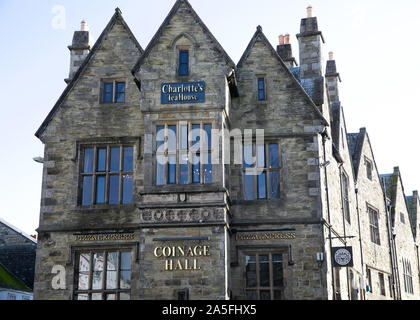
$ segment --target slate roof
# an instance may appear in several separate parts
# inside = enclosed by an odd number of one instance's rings
[[[115,13],[105,28],[87,56],[78,70],[75,74],[73,78],[67,86],[58,100],[40,127],[34,135],[39,138],[46,128],[59,108],[61,104],[66,98],[88,66],[92,58],[100,46],[103,40],[118,20],[125,28],[138,49],[140,56],[144,52],[142,48],[138,42],[128,26],[122,16],[121,10],[119,8],[115,8]]]
[[[29,288],[21,281],[0,262],[0,288],[11,289],[28,291],[32,290]]]

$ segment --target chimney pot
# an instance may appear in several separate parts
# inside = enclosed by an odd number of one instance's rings
[[[333,52],[329,52],[329,58],[330,62],[332,60],[334,60],[334,56]]]
[[[290,36],[291,35],[287,34],[285,36],[285,44],[290,44]]]
[[[81,31],[89,31],[89,29],[86,21],[84,19],[81,23]]]
[[[312,17],[312,6],[308,6],[307,9],[307,17],[310,18]]]
[[[284,36],[283,35],[279,35],[279,45],[284,45]]]

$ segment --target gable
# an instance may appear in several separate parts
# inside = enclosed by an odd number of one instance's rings
[[[235,64],[228,55],[223,48],[191,6],[187,0],[177,0],[169,13],[150,42],[142,55],[132,69],[133,76],[137,73],[148,57],[155,52],[160,52],[157,48],[162,43],[161,39],[167,35],[168,31],[173,34],[178,34],[170,40],[172,45],[182,36],[190,39],[195,46],[201,46],[192,35],[199,30],[195,27],[199,26],[200,31],[208,37],[208,42],[212,44],[215,54],[220,55],[228,66],[231,68],[235,68]],[[166,47],[171,47],[171,44]],[[174,30],[175,27],[178,30]]]
[[[285,132],[302,132],[317,121],[319,124],[328,125],[327,121],[292,73],[288,68],[262,32],[262,28],[258,25],[257,30],[249,43],[238,64],[237,69],[237,75],[240,99],[238,103],[241,107],[234,111],[236,115],[232,117],[232,121],[242,118],[241,113],[249,117],[249,122],[254,121],[258,122],[257,124],[266,128],[268,123],[263,123],[263,121],[285,121],[285,125],[282,130]],[[257,87],[256,82],[259,77],[263,77],[266,83],[267,101],[257,101]]]
[[[67,86],[62,94],[40,127],[34,135],[40,139],[42,135],[55,115],[79,81],[86,73],[89,73],[88,69],[92,63],[92,60],[99,60],[104,58],[99,51],[105,49],[113,51],[122,50],[127,51],[131,48],[135,48],[136,56],[131,59],[120,59],[121,63],[126,65],[130,69],[132,64],[143,52],[143,50],[126,23],[122,17],[121,11],[117,8],[115,13],[92,48],[92,49],[74,76],[72,80]],[[117,40],[114,33],[116,28],[122,29],[126,36],[126,37],[120,41],[111,41],[113,40]],[[114,47],[108,44],[112,42],[117,45]]]

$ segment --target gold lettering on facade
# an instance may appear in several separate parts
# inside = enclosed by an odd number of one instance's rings
[[[135,238],[135,234],[93,234],[91,235],[76,235],[75,238],[76,241],[109,241],[128,240],[134,240]]]
[[[237,233],[235,237],[237,241],[244,240],[273,240],[271,239],[287,240],[296,239],[296,232],[280,233],[282,232],[270,232],[266,233]]]
[[[161,247],[159,246],[154,248],[154,256],[157,258],[165,258],[165,271],[196,271],[201,270],[198,257],[210,257],[210,246],[196,245],[198,246],[169,246]],[[172,258],[179,258],[177,259],[170,259]]]

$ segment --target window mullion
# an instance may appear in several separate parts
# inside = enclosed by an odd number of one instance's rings
[[[120,156],[119,179],[119,204],[123,203],[122,202],[122,189],[123,185],[122,181],[123,161],[123,147],[121,144],[120,149]]]
[[[106,161],[106,172],[105,185],[105,203],[108,204],[109,204],[109,183],[110,161],[110,148],[109,144],[106,148],[107,152]]]

